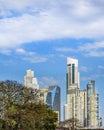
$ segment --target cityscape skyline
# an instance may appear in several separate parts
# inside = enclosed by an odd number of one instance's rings
[[[49,86],[51,84],[57,84],[61,87],[62,93],[61,91],[62,101],[62,108],[66,101],[66,96],[65,98],[66,90],[66,58],[70,57],[78,59],[79,63],[80,79],[80,88],[84,89],[90,80],[95,80],[96,84],[96,89],[99,94],[100,117],[104,118],[104,83],[104,25],[103,27],[104,19],[104,10],[103,12],[104,5],[104,1],[100,0],[99,1],[95,0],[78,0],[80,1],[75,0],[71,1],[67,0],[63,1],[64,0],[59,0],[57,1],[53,0],[49,2],[48,0],[30,0],[15,0],[15,2],[12,0],[6,0],[4,1],[0,0],[0,70],[1,74],[0,76],[0,80],[15,80],[23,84],[24,80],[25,71],[29,69],[35,70],[34,71],[38,81],[41,88],[45,86]]]
[[[90,81],[87,85],[85,89],[81,90],[80,87],[80,73],[78,70],[78,59],[70,58],[72,57],[67,57],[67,61],[66,84],[66,103],[64,106],[64,112],[60,111],[61,109],[61,97],[60,92],[61,90],[59,86],[57,85],[50,85],[46,87],[44,87],[40,89],[39,86],[37,79],[34,74],[34,71],[30,69],[28,70],[26,70],[26,74],[24,77],[24,86],[28,88],[37,89],[39,89],[40,93],[40,97],[41,101],[48,105],[50,109],[52,109],[58,113],[58,121],[61,121],[61,115],[65,116],[64,117],[64,121],[65,121],[69,119],[78,119],[78,120],[83,127],[101,127],[102,125],[102,117],[99,116],[99,95],[96,91],[95,85],[95,81],[93,80]]]
[[[95,86],[95,82],[96,81],[92,80],[87,84],[87,87],[82,90],[80,88],[80,73],[78,69],[78,59],[70,58],[72,57],[67,57],[67,64],[66,81],[66,103],[64,107],[64,111],[65,115],[64,116],[64,120],[73,119],[78,119],[80,123],[83,127],[100,127],[101,123],[102,125],[101,117],[99,117],[99,95],[96,91]]]

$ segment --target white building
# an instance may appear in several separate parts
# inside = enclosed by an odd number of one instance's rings
[[[48,88],[41,88],[40,91],[40,97],[42,102],[46,104],[46,103],[48,92],[49,91]]]
[[[86,127],[87,125],[87,93],[86,89],[84,90],[80,90],[80,97],[81,109],[80,107],[81,111],[81,120],[82,126]]]
[[[87,126],[90,127],[95,127],[99,126],[99,95],[96,93],[95,88],[95,81],[92,80],[92,81],[87,84]]]
[[[80,101],[80,89],[79,91],[80,85],[79,77],[78,66],[78,61],[77,59],[69,58],[68,56],[67,61],[67,71],[66,78],[67,86],[67,90],[66,94],[67,92],[67,98],[66,96],[67,100],[65,106],[65,120],[73,118],[77,118],[79,121],[81,117],[79,116],[81,116],[80,113],[81,113],[80,110],[80,104],[81,106]]]
[[[101,117],[99,120],[99,95],[96,93],[95,88],[95,81],[93,80],[87,84],[87,86],[86,90],[80,90],[80,79],[78,69],[78,61],[77,59],[69,58],[68,56],[67,61],[67,66],[66,81],[67,85],[66,86],[66,103],[64,107],[64,118],[65,120],[75,118],[73,119],[78,119],[81,125],[85,127],[96,127],[101,126],[102,122]]]
[[[24,86],[28,88],[39,89],[39,85],[37,81],[37,79],[38,78],[34,77],[34,71],[33,71],[29,69],[29,70],[26,71],[26,75],[24,77]]]

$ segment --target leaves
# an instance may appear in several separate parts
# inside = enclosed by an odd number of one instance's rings
[[[17,129],[26,130],[55,130],[57,119],[57,113],[51,110],[44,104],[40,101],[39,94],[39,90],[28,88],[23,87],[23,86],[15,81],[6,81],[0,83],[0,105],[1,103],[0,111],[2,116],[1,117],[0,123],[1,125],[1,130],[19,130]]]

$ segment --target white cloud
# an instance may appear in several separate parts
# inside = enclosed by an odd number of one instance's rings
[[[83,76],[82,78],[81,76],[81,81],[85,81],[90,80],[92,79],[89,77]]]
[[[104,66],[100,65],[97,67],[100,69],[104,69]]]
[[[86,53],[86,56],[99,57],[104,57],[104,52],[102,51],[91,51],[93,52],[89,51],[91,52]]]
[[[78,48],[78,50],[83,52],[85,54],[83,55],[95,57],[100,57],[104,56],[104,50],[103,52],[104,46],[104,41],[100,41],[100,42],[91,43],[81,44]]]
[[[79,69],[81,70],[79,71],[88,72],[89,68],[85,66],[83,66]]]
[[[45,62],[49,59],[48,58],[47,56],[42,56],[36,53],[31,51],[27,51],[22,48],[18,48],[17,50],[16,48],[16,52],[19,56],[20,55],[22,56],[20,57],[21,59],[31,63],[34,63]]]
[[[47,60],[47,58],[46,57],[36,56],[34,57],[25,57],[22,59],[28,62],[33,63],[46,62]]]
[[[93,75],[85,76],[81,77],[81,81],[93,80],[94,78],[94,80],[99,78],[104,77],[104,74],[91,74]]]
[[[0,52],[1,54],[6,55],[10,55],[11,54],[11,50],[7,49],[1,49]]]
[[[54,0],[50,2],[47,0],[39,1],[41,0],[22,0],[24,1],[16,0],[4,0],[6,1],[1,0],[0,3],[0,13],[1,11],[0,17],[1,15],[0,24],[0,48],[5,48],[18,47],[25,43],[27,43],[39,40],[43,40],[61,38],[92,38],[99,39],[104,37],[104,28],[103,24],[104,22],[103,11],[102,11],[104,4],[104,2],[101,0],[94,2],[91,0],[78,0],[80,1],[75,0],[71,1],[67,0],[63,1],[64,0],[57,0],[59,1]]]
[[[65,58],[66,60],[66,56],[62,54],[57,54],[59,55],[55,54],[41,55],[33,51],[28,51],[22,48],[18,48],[15,50],[15,54],[19,56],[19,58],[25,61],[32,63],[46,62],[47,62],[50,58],[52,63],[53,62],[54,64],[54,62],[53,58],[56,57],[60,58],[58,57]]]
[[[104,41],[100,41],[102,42],[89,43],[79,46],[79,50],[84,51],[88,51],[86,52],[94,50],[103,49],[104,47]]]
[[[40,86],[43,86],[41,87],[46,86],[59,84],[57,83],[59,82],[56,78],[52,77],[47,77],[45,76],[41,78],[39,82]]]
[[[16,52],[20,54],[26,54],[27,53],[24,49],[20,48],[16,49]]]
[[[67,48],[63,47],[64,48],[55,48],[56,51],[65,52],[75,52],[75,50],[71,48]]]

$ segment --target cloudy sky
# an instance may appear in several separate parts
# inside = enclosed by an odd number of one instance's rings
[[[48,85],[53,84],[57,84],[61,87],[62,91],[62,106],[65,102],[65,98],[66,83],[65,79],[66,73],[66,58],[69,57],[77,58],[79,61],[79,66],[81,85],[81,89],[86,88],[86,84],[91,80],[95,80],[96,84],[96,89],[100,96],[100,114],[104,119],[104,110],[103,112],[104,106],[104,10],[104,0],[50,0],[52,1],[46,0],[0,0],[0,80],[4,80],[8,79],[12,80],[16,80],[23,83],[23,78],[25,74],[27,69],[31,69],[35,71],[35,75],[38,79],[39,84],[41,88]]]

